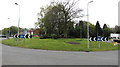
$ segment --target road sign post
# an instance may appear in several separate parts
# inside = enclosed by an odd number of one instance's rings
[[[98,41],[102,41],[100,36],[97,37],[98,48],[102,47],[101,46],[100,42]]]

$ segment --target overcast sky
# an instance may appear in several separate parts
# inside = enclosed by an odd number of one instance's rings
[[[19,8],[18,10],[19,7],[13,3],[17,3],[16,2],[20,5],[21,8],[20,13],[20,27],[23,28],[35,28],[34,23],[37,22],[37,14],[40,10],[40,7],[45,6],[51,2],[49,1],[53,1],[51,0],[0,0],[0,30],[4,28],[9,27],[13,25],[13,26],[17,26],[18,24],[18,18],[19,10],[18,12]],[[120,1],[120,0],[93,0],[95,2],[90,3],[89,6],[89,21],[94,24],[95,24],[97,20],[99,21],[101,26],[105,23],[109,25],[111,27],[115,27],[113,26],[118,25],[118,1]],[[92,0],[81,0],[77,3],[77,4],[76,8],[80,8],[84,10],[84,12],[82,13],[86,14],[87,10],[87,3]],[[81,19],[83,20],[87,20],[87,18],[85,17],[83,18]]]

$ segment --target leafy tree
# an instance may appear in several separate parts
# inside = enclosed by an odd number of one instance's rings
[[[2,34],[5,35],[11,36],[12,35],[17,34],[18,30],[18,27],[14,26],[12,26],[8,28],[5,28],[2,30]],[[21,31],[21,28],[20,29]]]
[[[4,28],[2,31],[3,36],[4,35],[8,35],[9,33],[9,28]]]
[[[111,32],[111,29],[109,28],[105,28],[103,29],[104,37],[109,37]]]
[[[70,22],[69,24],[68,22],[68,37],[75,37],[73,36],[74,34],[74,22]]]
[[[87,36],[87,22],[85,21],[80,21],[79,23],[75,25],[75,37],[86,38]]]
[[[82,21],[79,22],[80,30],[80,38],[82,38],[84,34],[83,35],[84,31],[84,22]]]
[[[80,37],[80,27],[78,22],[75,26],[74,31],[75,32],[74,37]]]
[[[109,37],[111,32],[113,31],[106,25],[108,24],[104,24],[103,27],[103,36],[105,37]]]
[[[27,28],[23,28],[22,27],[21,32],[29,30]]]
[[[99,23],[99,21],[96,22],[95,31],[95,36],[102,36],[102,31],[101,27]]]
[[[2,30],[0,30],[0,36],[2,34]]]
[[[108,28],[107,24],[104,24],[103,27],[103,29]]]
[[[17,34],[18,30],[18,27],[14,26],[11,26],[10,29],[10,35],[12,35]],[[20,29],[21,31],[21,28]]]
[[[63,37],[67,37],[72,34],[69,33],[72,32],[73,28],[73,26],[74,22],[72,20],[75,18],[81,17],[80,13],[81,13],[82,10],[80,9],[74,10],[74,7],[76,3],[76,1],[71,3],[70,1],[67,1],[63,2],[51,2],[53,3],[46,8],[41,8],[41,9],[40,13],[37,14],[41,17],[38,18],[38,24],[41,26],[39,27],[45,30],[47,34],[55,34],[59,36],[62,36],[63,34]]]
[[[94,25],[90,23],[89,24],[89,33],[90,37],[95,37],[95,32],[94,34],[95,29],[95,25]]]
[[[115,26],[115,30],[114,28],[115,32],[116,33],[120,34],[120,26]]]

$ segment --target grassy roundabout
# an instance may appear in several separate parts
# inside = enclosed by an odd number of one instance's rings
[[[88,50],[87,45],[87,40],[83,39],[75,38],[68,38],[64,39],[66,38],[56,39],[39,39],[35,38],[29,39],[19,39],[19,43],[17,45],[16,39],[12,38],[14,39],[11,39],[3,40],[2,43],[7,45],[26,48],[38,49],[51,50],[55,50],[70,51],[103,51],[114,50],[118,50],[118,46],[114,46],[113,43],[99,42],[90,42],[90,47]],[[100,48],[99,49],[98,44],[100,44]]]

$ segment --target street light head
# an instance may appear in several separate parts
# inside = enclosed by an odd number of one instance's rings
[[[15,3],[15,5],[18,5],[18,3]]]
[[[88,2],[90,3],[94,2],[92,1]]]

